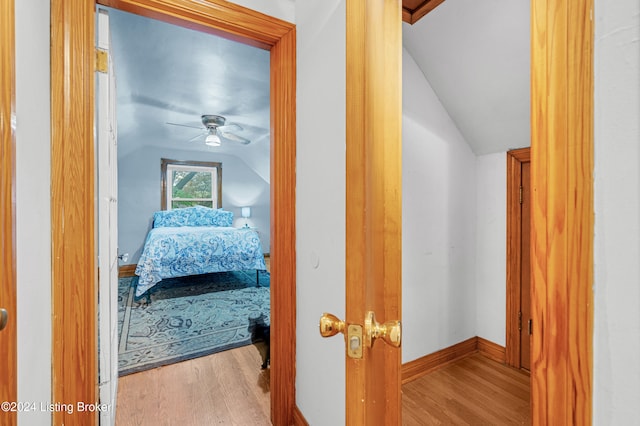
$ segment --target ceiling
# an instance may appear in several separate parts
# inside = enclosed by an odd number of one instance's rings
[[[112,49],[117,74],[119,152],[123,155],[140,147],[152,145],[198,151],[206,150],[237,155],[254,168],[262,168],[254,164],[269,153],[269,52],[211,35],[116,10],[109,9]],[[421,19],[412,25],[403,22],[403,44],[420,68],[474,152],[481,155],[529,145],[529,0],[405,0],[404,20]],[[253,141],[248,146],[229,143],[217,148],[206,147],[203,138],[189,141],[202,133],[198,129],[167,124],[172,123],[199,126],[201,114],[219,114],[244,128],[237,134]],[[416,14],[411,18],[409,5]]]
[[[269,52],[215,36],[116,10],[110,9],[111,50],[116,70],[119,153],[124,155],[143,146],[155,146],[198,151],[207,150],[237,155],[248,160],[253,156],[262,157],[269,152],[270,103]],[[215,149],[204,144],[204,129],[201,119],[202,114],[222,115],[227,119],[226,124],[237,123],[243,130],[234,132],[253,142],[248,145],[225,143]]]
[[[530,145],[530,94],[530,47],[529,0],[447,0],[412,25],[403,23],[403,44],[424,74],[442,103],[472,149],[478,155],[499,152]]]

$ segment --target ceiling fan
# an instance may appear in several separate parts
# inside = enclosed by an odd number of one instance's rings
[[[238,135],[234,132],[242,131],[243,129],[240,125],[233,123],[226,124],[226,118],[219,115],[206,114],[201,116],[201,120],[204,127],[175,123],[166,123],[172,125],[192,128],[203,129],[202,133],[189,140],[189,142],[200,138],[206,135],[205,144],[211,146],[220,146],[224,142],[229,142],[238,143],[246,145],[250,143],[250,140]]]

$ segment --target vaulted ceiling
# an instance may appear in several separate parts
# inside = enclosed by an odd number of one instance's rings
[[[530,109],[529,105],[530,65],[530,47],[529,0],[446,0],[412,25],[403,23],[403,45],[419,66],[440,100],[474,152],[479,155],[530,146]],[[404,0],[403,4],[411,2]]]
[[[248,162],[269,153],[269,52],[210,35],[110,9],[111,33],[118,83],[118,127],[121,153],[147,145],[196,150],[213,150],[236,155]],[[529,0],[403,0],[403,44],[420,68],[476,155],[529,146]],[[199,127],[201,114],[218,114],[243,127],[239,135],[252,141],[250,145],[226,144],[218,148],[206,147],[200,129],[174,125],[168,123]]]

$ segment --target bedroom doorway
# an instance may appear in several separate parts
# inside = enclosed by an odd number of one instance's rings
[[[122,321],[118,369],[122,376],[234,348],[264,337],[269,320],[269,280],[263,256],[270,253],[270,151],[269,51],[214,35],[116,9],[99,8],[100,16],[108,14],[113,62],[119,90],[116,96],[118,115],[118,197],[109,197],[118,201],[118,245],[122,268],[120,291]]]
[[[226,37],[246,42],[254,46],[270,51],[271,63],[268,80],[271,87],[270,113],[271,157],[269,161],[272,172],[267,171],[268,179],[278,182],[271,187],[270,221],[263,226],[266,231],[274,230],[271,240],[269,267],[273,279],[277,277],[280,287],[271,291],[272,323],[286,324],[279,328],[280,334],[272,342],[271,353],[277,352],[279,362],[272,363],[270,370],[271,389],[276,396],[271,399],[271,416],[274,422],[278,419],[289,419],[293,410],[293,370],[289,367],[294,364],[295,351],[290,336],[295,335],[295,289],[290,288],[294,286],[295,268],[295,253],[291,248],[295,239],[294,189],[295,185],[295,130],[290,123],[295,123],[295,104],[288,99],[296,93],[291,88],[295,80],[295,60],[290,60],[295,51],[295,37],[292,25],[263,16],[258,19],[270,24],[269,35],[260,35],[260,31],[255,28],[256,13],[235,6],[230,10],[225,10],[226,5],[218,6],[216,11],[222,14],[222,20],[227,19],[230,12],[234,16],[233,20],[240,30],[236,29],[233,36],[227,34]],[[206,27],[216,25],[215,19],[208,15],[197,29],[217,35],[225,35],[222,31]],[[125,11],[129,6],[119,2],[106,2],[110,6],[121,7]],[[164,17],[168,21],[190,27],[194,25],[178,21],[175,17],[170,18]],[[273,37],[273,25],[279,29],[280,36]],[[242,30],[242,26],[252,26],[250,31]],[[192,13],[204,13],[200,10]],[[248,18],[252,24],[246,23]],[[259,37],[255,41],[250,38]]]
[[[97,88],[98,125],[121,130],[111,153],[98,143],[100,171],[105,158],[115,158],[116,166],[99,174],[99,200],[107,199],[107,209],[115,210],[115,221],[103,215],[104,208],[99,204],[100,248],[116,232],[119,237],[117,246],[123,267],[112,291],[101,289],[109,281],[101,273],[107,269],[100,264],[100,300],[111,300],[106,304],[100,304],[100,319],[107,318],[104,305],[118,305],[114,318],[121,317],[116,324],[100,324],[100,352],[101,400],[117,402],[110,394],[118,379],[107,380],[114,359],[120,360],[115,370],[121,378],[131,375],[146,380],[140,373],[162,366],[167,366],[242,346],[265,334],[250,323],[252,313],[259,310],[262,325],[269,316],[268,273],[249,274],[235,269],[264,268],[262,253],[269,254],[269,163],[269,52],[220,37],[115,9],[98,8],[98,47],[108,52],[110,69],[99,74]],[[194,205],[223,210],[234,215],[233,222],[218,223],[220,210],[206,211],[209,216],[216,212],[216,229],[207,228],[206,241],[224,239],[223,245],[233,248],[248,245],[247,233],[262,241],[250,251],[260,253],[260,262],[247,252],[240,260],[218,253],[211,266],[197,253],[201,238],[184,240],[185,247],[175,246],[177,254],[184,252],[192,262],[188,268],[177,258],[178,272],[168,271],[147,248],[151,237],[165,238],[162,231],[175,229],[173,224],[161,225],[159,219],[192,210]],[[219,143],[212,147],[208,140],[212,132],[193,119],[201,117],[197,112],[217,112],[222,109],[234,122],[220,116],[216,133]],[[105,73],[118,82],[119,94],[112,83],[107,94],[101,81]],[[256,380],[268,383],[268,369],[260,371],[261,361],[256,363]],[[145,259],[142,272],[133,274],[141,256]],[[171,233],[171,244],[183,244],[177,233]],[[156,180],[159,159],[162,172],[161,186]],[[150,127],[155,127],[153,139],[145,140]],[[259,345],[260,356],[267,362],[265,347]],[[219,269],[233,271],[204,276]],[[213,176],[205,166],[215,165]],[[105,118],[105,111],[111,111],[115,117]],[[131,385],[136,379],[129,377],[124,383]],[[187,99],[179,99],[183,93],[191,94]],[[111,139],[116,139],[117,130],[112,130]],[[123,111],[116,120],[114,111]],[[206,90],[206,97],[196,96]]]

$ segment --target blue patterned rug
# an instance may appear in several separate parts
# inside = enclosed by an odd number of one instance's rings
[[[226,272],[163,280],[150,291],[150,304],[144,297],[138,300],[133,297],[136,277],[120,278],[119,283],[118,306],[119,336],[119,375],[121,376],[246,345],[260,339],[255,333],[262,326],[269,324],[270,306],[270,277],[267,271],[259,272],[259,287],[256,286],[256,271],[241,272]]]

